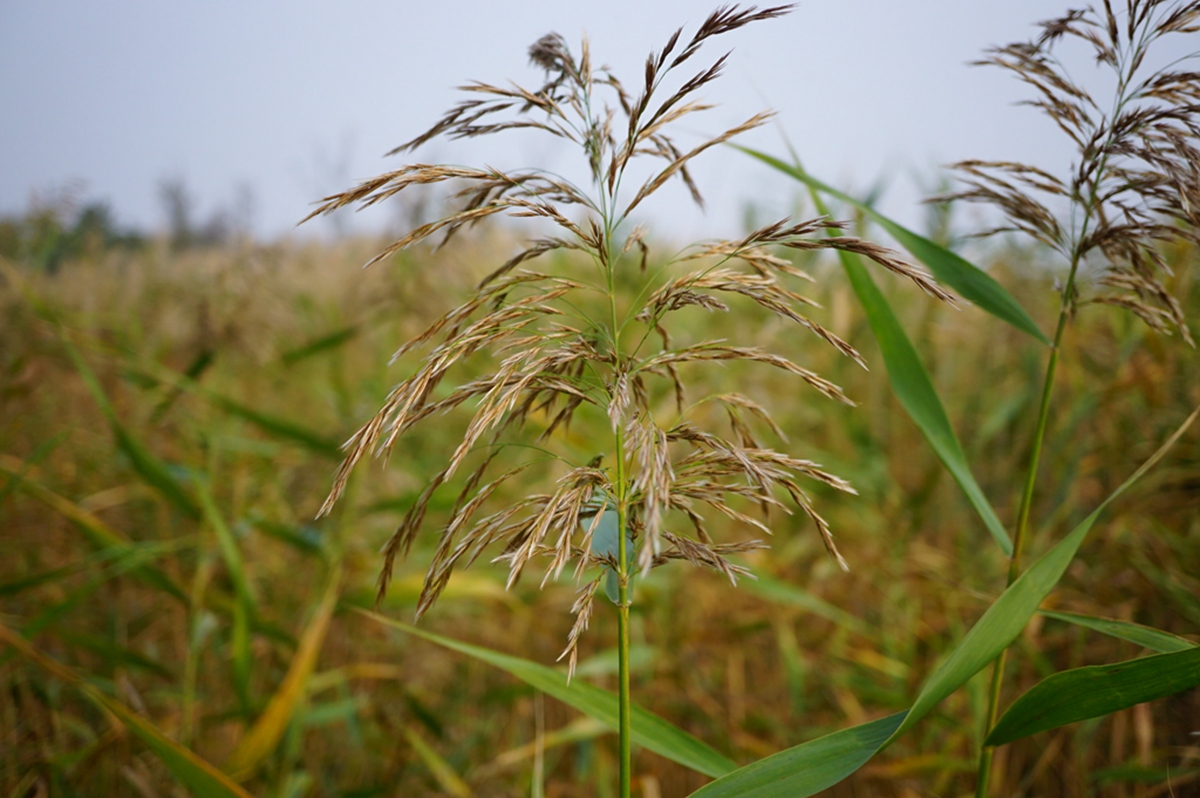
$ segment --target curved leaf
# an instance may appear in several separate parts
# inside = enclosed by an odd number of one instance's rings
[[[846,778],[877,753],[909,729],[992,660],[1020,634],[1042,600],[1052,590],[1102,511],[1157,463],[1200,414],[1199,407],[1153,455],[1069,535],[1035,563],[998,598],[934,674],[926,682],[913,707],[904,712],[822,737],[743,767],[694,793],[697,798],[744,798],[764,796],[806,798]]]
[[[1012,544],[1001,522],[973,476],[965,456],[927,371],[888,303],[857,255],[839,250],[838,255],[850,282],[863,307],[884,359],[893,392],[959,486],[1005,555],[1012,557]],[[828,210],[814,189],[811,195],[819,212],[828,215]]]
[[[457,798],[470,798],[472,792],[469,786],[455,771],[451,765],[424,741],[412,725],[404,725],[403,730],[406,739],[438,783],[443,792]]]
[[[836,784],[857,770],[879,750],[901,724],[908,712],[902,712],[881,719],[830,734],[755,762],[709,784],[692,794],[693,798],[733,798],[737,796],[753,796],[757,798],[801,798],[809,796]]]
[[[117,445],[125,454],[136,472],[147,484],[156,489],[171,503],[189,517],[196,520],[201,519],[201,510],[194,499],[166,465],[158,458],[120,422],[118,416],[95,373],[80,354],[64,330],[60,326],[59,337],[67,353],[109,424]]]
[[[1039,605],[1059,581],[1087,534],[1103,511],[1159,461],[1200,414],[1199,406],[1160,448],[1067,536],[1026,570],[988,609],[934,674],[926,682],[906,720],[892,737],[899,736],[1007,648],[1023,630]]]
[[[817,192],[825,193],[851,205],[881,226],[912,255],[926,265],[939,281],[955,289],[960,295],[980,308],[1049,346],[1051,342],[1011,294],[989,275],[955,253],[885,217],[870,206],[814,178],[797,165],[791,165],[764,153],[745,147],[733,145],[747,154],[804,183]]]
[[[483,661],[508,672],[537,689],[604,723],[611,728],[617,728],[619,715],[617,695],[579,680],[568,682],[566,675],[560,671],[523,659],[444,637],[360,608],[361,614],[381,623]],[[734,771],[737,765],[698,739],[650,712],[635,706],[632,711],[632,738],[635,743],[664,757],[704,774],[715,778]]]
[[[1200,646],[1185,651],[1156,655],[1113,665],[1084,667],[1054,674],[1036,685],[1018,699],[1005,713],[984,742],[987,746],[1001,745],[1029,735],[1079,721],[1102,716],[1145,702],[1169,696],[1200,685]]]
[[[878,635],[870,626],[858,618],[804,590],[786,582],[758,573],[756,580],[748,580],[738,586],[746,591],[782,605],[798,607],[830,621],[860,636],[874,640]]]
[[[1171,653],[1183,651],[1196,647],[1196,644],[1186,639],[1155,628],[1129,622],[1075,613],[1041,610],[1040,615],[1094,630],[1110,636],[1128,641],[1160,653]]]

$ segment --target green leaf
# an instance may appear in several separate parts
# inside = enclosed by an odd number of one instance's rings
[[[693,794],[697,798],[743,798],[769,796],[806,798],[848,777],[879,751],[909,729],[990,662],[1020,634],[1042,600],[1052,590],[1102,511],[1157,463],[1200,414],[1200,406],[1152,456],[1071,533],[1019,577],[984,614],[934,674],[926,682],[913,707],[906,712],[830,734],[756,762],[723,777]]]
[[[46,457],[70,434],[65,430],[58,433],[42,443],[38,447],[30,457],[22,463],[20,469],[15,472],[9,472],[9,478],[0,492],[0,505],[18,488],[30,469]]]
[[[203,480],[197,480],[197,493],[204,518],[213,531],[222,557],[238,598],[252,612],[256,604],[255,593],[252,585],[245,572],[243,557],[234,537],[216,505],[214,498]]]
[[[876,632],[868,625],[856,617],[798,587],[783,581],[762,575],[757,575],[757,579],[745,581],[738,586],[746,591],[779,604],[799,607],[828,620],[860,636],[872,639],[877,637]]]
[[[251,408],[200,385],[191,373],[180,373],[150,360],[139,365],[147,370],[146,378],[151,384],[166,383],[177,393],[187,392],[204,399],[229,414],[247,421],[269,435],[296,443],[323,457],[341,460],[340,444],[298,423]]]
[[[185,376],[190,380],[197,381],[215,360],[216,352],[209,349],[204,349],[196,357],[184,372]],[[163,397],[155,408],[150,418],[151,423],[155,423],[160,420],[183,393],[183,389],[174,385],[169,392]]]
[[[243,780],[276,749],[294,715],[306,698],[309,680],[316,666],[337,602],[343,573],[340,565],[331,573],[322,599],[303,633],[284,679],[260,716],[230,756],[225,768],[237,779]]]
[[[1036,685],[1014,703],[995,726],[984,744],[989,746],[1000,745],[1043,731],[1079,721],[1102,716],[1142,703],[1169,696],[1200,685],[1200,646],[1183,651],[1156,655],[1112,665],[1084,667],[1054,674]]]
[[[853,206],[882,227],[916,258],[926,265],[939,281],[953,288],[963,297],[982,309],[1049,346],[1051,342],[1011,294],[985,272],[951,251],[887,218],[870,206],[814,178],[797,165],[792,165],[766,154],[749,148],[733,145],[745,153],[806,184],[815,192],[827,194]]]
[[[1110,636],[1128,641],[1160,653],[1171,653],[1184,651],[1196,647],[1195,643],[1167,632],[1150,627],[1119,620],[1074,613],[1041,610],[1040,615],[1094,630]]]
[[[1032,565],[993,603],[939,668],[926,682],[906,720],[894,735],[893,739],[906,731],[927,714],[942,700],[960,687],[1010,645],[1022,631],[1042,601],[1056,585],[1088,533],[1103,511],[1159,461],[1200,414],[1198,406],[1169,439],[1065,538]]]
[[[250,798],[250,795],[214,766],[191,751],[172,740],[152,723],[115,699],[101,692],[90,684],[77,672],[49,658],[36,649],[22,636],[0,622],[0,640],[15,648],[21,654],[59,679],[72,685],[93,703],[114,715],[132,731],[163,763],[175,778],[197,798]]]
[[[19,489],[51,507],[73,523],[83,532],[91,545],[103,553],[108,552],[117,558],[136,548],[123,533],[110,526],[95,515],[73,502],[43,486],[24,478],[18,484]],[[168,593],[185,604],[189,603],[189,596],[175,581],[164,572],[146,564],[137,569],[134,574],[147,584]],[[0,473],[17,473],[0,461]]]
[[[1012,544],[1001,522],[972,474],[964,453],[927,371],[888,303],[857,255],[839,250],[838,255],[850,282],[863,307],[884,359],[893,392],[959,486],[1005,555],[1012,557]],[[828,214],[827,208],[814,189],[812,196],[819,212]]]
[[[614,728],[618,726],[619,713],[617,696],[580,680],[568,681],[566,675],[554,669],[523,659],[451,639],[405,624],[375,613],[358,609],[361,614],[378,622],[486,662],[511,674],[537,689]],[[693,736],[648,711],[635,706],[632,710],[632,738],[635,743],[662,756],[706,775],[718,777],[736,770],[736,764]]]
[[[167,679],[173,679],[175,675],[168,667],[146,655],[123,646],[108,638],[97,635],[71,632],[61,632],[57,635],[66,643],[93,651],[102,657],[106,667],[123,666],[145,670]]]
[[[468,798],[473,794],[469,786],[439,754],[430,747],[410,725],[406,725],[403,729],[405,737],[419,757],[429,770],[443,792],[457,798]]]
[[[283,353],[281,360],[285,366],[290,366],[298,362],[328,349],[336,348],[355,337],[359,331],[357,325],[353,325],[338,330],[316,339]]]
[[[812,795],[836,784],[857,770],[877,752],[903,722],[907,712],[903,712],[833,733],[762,759],[717,780],[691,794],[695,798],[733,798],[743,796],[758,798],[801,798]]]
[[[250,408],[212,392],[198,389],[201,394],[207,397],[210,401],[230,414],[249,422],[268,434],[291,441],[298,444],[323,457],[340,460],[342,456],[339,444],[297,423]]]
[[[187,516],[199,521],[201,514],[194,500],[165,465],[120,423],[116,413],[95,374],[66,335],[64,331],[60,330],[60,339],[89,391],[105,416],[116,440],[117,445],[128,457],[134,469],[145,482],[156,489]]]

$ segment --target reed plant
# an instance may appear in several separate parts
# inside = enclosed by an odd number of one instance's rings
[[[415,502],[385,548],[378,597],[384,597],[396,558],[410,551],[434,494],[466,468],[453,511],[442,530],[415,614],[420,618],[447,585],[453,570],[496,546],[514,585],[533,560],[546,561],[540,583],[559,578],[573,562],[572,577],[581,586],[572,610],[577,618],[562,656],[573,673],[580,638],[588,626],[601,585],[618,615],[620,795],[631,794],[631,733],[628,624],[636,578],[675,560],[718,571],[735,584],[749,570],[729,557],[765,546],[759,538],[717,542],[706,527],[705,512],[714,512],[767,535],[770,511],[790,512],[786,500],[808,516],[830,555],[846,568],[828,525],[804,489],[805,480],[854,494],[851,484],[810,462],[763,444],[763,432],[784,435],[758,400],[740,393],[705,394],[695,390],[696,373],[704,366],[749,363],[782,370],[829,400],[853,404],[837,385],[780,354],[720,339],[688,340],[672,319],[688,312],[735,312],[727,297],[741,297],[807,330],[816,340],[865,366],[856,349],[811,317],[813,302],[791,286],[812,279],[775,250],[853,252],[914,283],[939,300],[952,298],[928,276],[876,244],[840,234],[841,224],[825,217],[797,223],[784,218],[738,239],[704,240],[664,259],[652,253],[635,213],[671,180],[683,181],[697,204],[704,201],[688,170],[694,158],[771,119],[764,112],[687,150],[677,144],[671,131],[682,119],[709,108],[697,94],[721,74],[727,55],[677,80],[709,41],[748,24],[781,16],[792,7],[727,7],[714,11],[688,39],[680,28],[646,60],[643,82],[631,91],[607,68],[594,66],[586,38],[577,56],[556,33],[533,44],[528,57],[546,76],[540,89],[473,83],[462,88],[470,94],[429,129],[392,152],[408,152],[439,136],[462,139],[530,129],[571,143],[586,164],[588,187],[540,169],[509,170],[422,164],[407,165],[324,199],[311,216],[383,202],[412,187],[456,181],[458,203],[443,216],[409,232],[379,253],[368,265],[440,233],[446,240],[463,228],[498,214],[548,221],[554,233],[533,240],[483,278],[473,295],[398,349],[395,357],[428,346],[418,368],[389,394],[380,410],[346,444],[347,453],[321,514],[333,508],[355,466],[369,453],[388,454],[414,425],[465,405],[474,407],[461,440]],[[550,462],[556,489],[496,507],[492,501],[502,485]],[[559,442],[576,414],[599,413],[608,420],[610,438],[573,444]],[[441,392],[460,360],[490,357],[493,371]],[[558,271],[530,271],[523,266],[557,251],[579,255]],[[726,424],[712,426],[709,406],[719,407]]]
[[[1101,11],[1091,7],[1040,23],[1037,38],[992,49],[979,64],[1004,68],[1036,91],[1025,104],[1041,110],[1075,146],[1074,160],[1063,173],[1023,163],[973,160],[955,164],[967,187],[933,201],[985,203],[1000,213],[1005,222],[976,236],[1021,233],[1057,257],[1053,284],[1061,299],[1050,340],[1003,287],[963,259],[808,175],[802,168],[754,151],[750,153],[807,183],[819,208],[824,194],[849,202],[887,231],[940,278],[987,311],[1049,345],[1011,539],[976,484],[939,399],[913,348],[885,301],[856,263],[843,262],[887,359],[895,393],[957,481],[1008,558],[1007,589],[928,684],[913,709],[881,742],[884,747],[911,724],[931,685],[963,665],[951,682],[972,674],[992,658],[978,656],[985,650],[994,653],[976,784],[977,798],[988,796],[994,748],[1011,740],[1185,690],[1200,683],[1200,650],[1189,643],[1107,619],[1057,614],[1060,619],[1140,643],[1161,656],[1108,668],[1086,668],[1054,674],[1021,698],[998,720],[1011,629],[1002,616],[1011,611],[1023,624],[1048,591],[1032,586],[1062,569],[1046,565],[1073,538],[1082,538],[1104,508],[1164,453],[1161,449],[1061,543],[1028,570],[1022,560],[1031,539],[1031,518],[1037,486],[1048,478],[1038,470],[1054,406],[1052,401],[1065,333],[1079,311],[1095,304],[1122,307],[1160,334],[1178,333],[1188,346],[1196,347],[1181,305],[1168,288],[1170,247],[1200,243],[1200,73],[1190,66],[1200,52],[1163,58],[1163,41],[1200,32],[1200,3],[1128,0],[1119,12],[1106,0]],[[1084,48],[1103,75],[1081,80],[1082,70],[1072,68],[1072,43]],[[1194,411],[1171,440],[1175,440],[1198,415]],[[1026,592],[1023,610],[1012,600]],[[1048,566],[1033,579],[1022,575]]]
[[[1042,23],[1037,38],[992,49],[980,63],[1005,69],[1037,92],[1028,104],[1042,111],[1075,146],[1074,161],[1064,173],[1024,163],[969,160],[955,165],[968,187],[943,199],[989,204],[1000,211],[1007,223],[980,235],[1012,231],[1027,235],[1059,258],[1056,283],[1061,299],[1040,393],[1037,419],[1029,449],[1027,473],[1017,514],[1007,581],[1010,586],[1022,572],[1043,446],[1052,412],[1055,381],[1065,331],[1078,312],[1091,305],[1114,305],[1135,315],[1157,333],[1176,333],[1194,350],[1195,344],[1179,302],[1163,282],[1173,275],[1163,251],[1179,242],[1200,243],[1200,74],[1192,64],[1200,55],[1196,50],[1164,63],[1159,53],[1166,40],[1200,32],[1200,3],[1129,0],[1119,14],[1107,0],[1100,11],[1088,7]],[[1060,53],[1072,43],[1082,44],[1108,76],[1112,94],[1104,96]],[[984,730],[994,736],[1004,681],[1005,651],[994,662]],[[980,757],[977,796],[987,796],[993,747],[987,744]]]

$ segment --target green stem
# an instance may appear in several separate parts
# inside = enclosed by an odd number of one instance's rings
[[[620,798],[631,798],[631,724],[629,612],[630,608],[629,573],[629,552],[626,532],[628,500],[624,470],[624,452],[623,429],[616,430],[618,538],[618,577],[619,595],[618,612],[619,744]]]
[[[627,579],[621,578],[620,583],[621,604],[618,608],[619,638],[618,644],[619,654],[619,749],[620,771],[620,798],[631,798],[631,711],[629,656],[630,643],[629,626],[629,605],[627,601]],[[621,548],[623,554],[625,546],[623,542]]]
[[[1056,330],[1043,384],[1038,417],[1034,433],[1028,471],[1018,515],[1018,520],[1006,585],[1011,586],[1021,573],[1021,555],[1028,536],[1029,519],[1048,420],[1051,396],[1063,337],[1067,321],[1071,314],[1075,281],[1081,254],[1077,248],[1073,255],[1069,274],[1063,293]],[[1006,649],[994,660],[984,732],[985,738],[996,724],[1007,655]],[[977,781],[976,798],[987,798],[994,748],[985,746],[981,751]]]

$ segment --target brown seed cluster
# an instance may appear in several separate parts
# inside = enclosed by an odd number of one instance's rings
[[[960,199],[991,204],[1002,211],[1008,223],[987,233],[1019,230],[1053,249],[1079,270],[1088,293],[1068,302],[1108,304],[1127,308],[1160,333],[1177,329],[1188,343],[1194,345],[1180,306],[1161,281],[1171,272],[1161,247],[1174,240],[1200,241],[1200,72],[1177,69],[1200,53],[1155,70],[1148,69],[1147,51],[1162,38],[1200,32],[1200,2],[1128,0],[1120,14],[1105,0],[1102,12],[1092,7],[1041,23],[1041,32],[1033,41],[994,48],[981,63],[1003,68],[1034,89],[1037,97],[1025,103],[1041,110],[1071,139],[1079,155],[1069,174],[1061,177],[1033,166],[1012,162],[968,161],[957,164],[968,189],[941,199]],[[1115,74],[1115,95],[1098,99],[1062,63],[1056,48],[1070,39],[1091,48],[1096,65]]]
[[[842,235],[815,237],[842,224],[823,219],[770,224],[738,240],[703,241],[667,262],[653,262],[643,226],[632,227],[631,212],[671,180],[682,180],[698,203],[703,201],[688,169],[693,157],[769,119],[762,113],[690,149],[680,149],[668,133],[671,124],[709,107],[694,95],[721,74],[725,56],[666,91],[666,86],[711,38],[790,10],[718,8],[686,42],[678,30],[646,62],[643,87],[632,93],[605,67],[593,67],[586,40],[577,59],[556,33],[535,42],[529,59],[547,75],[539,90],[474,83],[462,88],[473,95],[396,152],[411,150],[435,137],[478,137],[515,129],[538,130],[575,143],[586,158],[592,184],[589,190],[537,169],[513,172],[422,164],[403,167],[324,200],[313,215],[352,205],[371,206],[415,185],[455,181],[462,185],[452,211],[393,242],[373,262],[439,233],[446,239],[463,228],[495,214],[548,220],[556,234],[535,239],[491,272],[465,303],[446,314],[396,353],[426,350],[414,372],[391,392],[376,415],[352,437],[322,514],[340,497],[350,472],[368,452],[387,453],[418,422],[466,406],[472,414],[459,444],[410,509],[386,548],[378,594],[386,592],[395,559],[409,552],[436,491],[448,489],[460,470],[470,468],[437,546],[417,610],[418,617],[436,600],[456,566],[470,564],[494,544],[510,570],[510,586],[534,559],[547,561],[542,581],[559,577],[571,561],[577,582],[594,566],[622,569],[611,554],[592,551],[599,501],[617,505],[635,544],[624,579],[674,560],[714,569],[733,581],[748,571],[728,557],[764,546],[757,540],[717,543],[706,528],[705,512],[715,512],[748,529],[770,532],[748,509],[789,511],[785,498],[811,518],[831,554],[845,567],[827,525],[800,484],[807,479],[853,494],[852,486],[809,461],[790,457],[761,444],[752,426],[759,424],[784,438],[764,408],[740,393],[703,396],[690,404],[683,374],[715,363],[753,362],[791,373],[826,397],[853,404],[836,384],[776,353],[715,339],[675,347],[670,331],[673,315],[692,307],[728,313],[727,297],[742,297],[804,329],[862,365],[864,360],[854,348],[800,310],[817,306],[786,282],[811,279],[777,251],[839,249],[856,252],[909,279],[940,300],[952,298],[927,275],[880,246]],[[606,421],[612,437],[602,456],[580,465],[564,453],[553,489],[503,505],[500,489],[529,470],[530,442],[545,463],[545,446],[582,411]],[[573,663],[576,643],[589,622],[599,578],[586,581],[573,608],[578,619],[565,654]],[[439,387],[472,356],[490,358],[491,372],[446,391]],[[553,252],[576,254],[565,274],[527,270],[523,265]],[[730,423],[727,435],[702,428],[708,407],[721,408]],[[634,162],[651,165],[636,189],[623,190]]]

